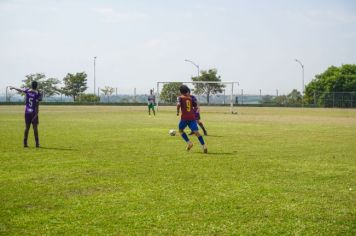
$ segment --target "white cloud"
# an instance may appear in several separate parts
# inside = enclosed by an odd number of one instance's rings
[[[142,13],[134,12],[119,12],[117,11],[112,8],[95,8],[94,11],[98,13],[102,19],[103,22],[108,23],[115,23],[132,22],[139,21],[143,20],[147,18],[147,15]]]

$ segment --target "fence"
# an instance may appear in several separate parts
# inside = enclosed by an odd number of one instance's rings
[[[350,108],[356,108],[356,92],[339,92],[325,93],[321,93],[315,92],[313,98],[313,105],[316,106],[329,107]]]
[[[302,106],[302,102],[301,95],[291,96],[286,93],[280,93],[276,91],[263,92],[261,89],[255,92],[244,92],[241,88],[238,93],[233,95],[233,100],[234,106],[270,106],[293,107]],[[309,107],[345,108],[356,108],[356,92],[334,92],[324,93],[315,91],[312,97],[304,97],[304,106]],[[147,104],[147,94],[119,94],[117,95],[108,96],[100,95],[100,101],[95,104]],[[222,93],[216,94],[209,95],[209,105],[230,106],[231,97],[230,93],[224,90]],[[0,103],[4,104],[19,103],[23,102],[23,97],[17,93],[8,91],[7,93],[0,93]],[[50,97],[46,97],[42,100],[47,103],[62,104],[80,103],[81,101],[74,102],[73,98],[62,95],[58,95]],[[167,101],[160,99],[160,104],[165,105],[174,105],[176,102],[176,97],[172,96]],[[207,95],[196,95],[202,105],[207,105]]]

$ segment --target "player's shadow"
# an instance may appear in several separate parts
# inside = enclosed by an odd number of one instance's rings
[[[230,152],[208,152],[207,155],[216,155],[227,156],[231,156],[235,154],[236,153]]]
[[[45,147],[41,146],[40,149],[51,150],[67,151],[76,151],[79,149],[67,148],[53,147]]]
[[[210,134],[206,136],[203,137],[215,137],[220,138],[225,136],[214,135],[210,135]]]

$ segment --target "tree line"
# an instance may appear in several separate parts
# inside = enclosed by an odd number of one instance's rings
[[[346,64],[339,67],[331,66],[320,74],[315,75],[315,78],[305,86],[305,92],[304,96],[298,89],[294,89],[286,95],[272,96],[270,95],[262,96],[260,103],[268,105],[291,106],[309,105],[324,106],[328,107],[329,106],[337,101],[339,107],[352,107],[356,105],[356,64]],[[194,94],[199,95],[206,95],[206,101],[209,105],[211,95],[215,94],[222,93],[225,86],[219,82],[221,82],[221,76],[218,75],[216,69],[211,69],[207,71],[201,71],[201,75],[196,77],[191,78],[194,88]],[[172,83],[164,84],[160,95],[160,99],[166,102],[174,102],[177,96],[179,96],[179,88],[182,83],[178,82],[174,82]],[[217,82],[216,84],[212,83],[207,84],[195,83],[194,85],[194,81],[198,81]]]
[[[22,82],[22,88],[26,88],[31,87],[31,81],[37,81],[39,90],[42,92],[44,97],[49,97],[57,95],[64,94],[65,96],[72,97],[74,101],[96,102],[100,102],[100,97],[95,94],[85,94],[84,92],[88,89],[87,82],[87,74],[84,72],[73,73],[69,73],[60,81],[59,79],[50,77],[48,79],[45,74],[41,73],[31,74],[24,76],[26,77]],[[114,92],[114,87],[106,86],[100,90],[103,94],[109,98]]]
[[[318,106],[331,107],[335,105],[339,107],[352,107],[356,105],[356,64],[345,64],[339,67],[331,66],[320,74],[315,75],[315,78],[305,86],[305,94],[303,95],[298,90],[294,89],[287,95],[277,96],[271,101],[278,105],[303,105],[313,105]],[[272,102],[270,101],[265,101],[269,99],[265,97],[263,102]]]
[[[293,89],[288,95],[270,96],[271,95],[261,96],[261,104],[280,105],[287,105],[298,106],[303,104],[306,105],[329,106],[337,100],[339,106],[348,107],[356,105],[356,64],[346,64],[339,67],[331,66],[321,73],[316,75],[314,79],[305,86],[305,92],[304,96],[298,89]],[[83,93],[87,90],[87,74],[83,72],[73,74],[69,72],[61,81],[56,78],[47,78],[43,73],[29,74],[23,82],[22,87],[30,87],[31,81],[37,81],[40,89],[45,97],[49,97],[61,94],[73,98],[74,101],[82,101],[95,102],[100,101],[100,97],[94,94],[87,94]],[[211,95],[222,93],[225,87],[221,82],[221,78],[216,69],[200,70],[200,75],[191,78],[194,89],[194,95],[206,95],[206,103],[209,104]],[[174,102],[179,94],[179,87],[183,84],[180,82],[171,82],[163,85],[160,95],[161,100],[167,102]],[[100,91],[107,97],[108,101],[110,96],[114,93],[114,87],[106,86]],[[197,81],[218,82],[205,84],[199,83],[193,83]]]

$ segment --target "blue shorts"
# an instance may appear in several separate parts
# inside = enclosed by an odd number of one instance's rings
[[[196,120],[181,120],[179,123],[178,128],[179,126],[179,130],[184,130],[187,126],[193,131],[198,131],[198,128]]]

